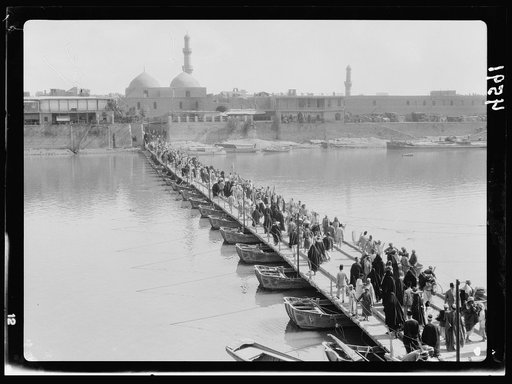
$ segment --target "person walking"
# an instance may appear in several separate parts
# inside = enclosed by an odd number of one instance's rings
[[[452,281],[450,284],[450,289],[447,290],[444,294],[444,303],[448,305],[448,309],[449,307],[450,309],[455,302],[455,296],[456,292],[455,289],[454,284]]]
[[[406,349],[407,353],[409,353],[415,350],[420,349],[420,330],[419,326],[418,321],[414,319],[412,311],[407,311],[407,319],[404,324],[403,329],[404,334],[403,338],[403,342]]]
[[[432,323],[433,315],[429,314],[427,317],[428,322],[425,326],[422,333],[421,340],[424,344],[431,346],[434,350],[433,357],[438,357],[440,353],[440,330],[438,325]]]
[[[362,309],[363,321],[368,321],[368,317],[372,315],[372,311],[373,301],[370,293],[368,287],[364,287],[363,293],[362,294],[360,298],[358,299],[361,303]]]
[[[342,303],[345,303],[346,288],[349,283],[349,281],[344,271],[343,272],[344,266],[340,263],[338,274],[337,272],[337,276],[336,283],[337,293],[336,297],[340,300],[340,294],[341,292],[341,297]]]
[[[350,284],[355,287],[356,283],[356,281],[359,276],[363,271],[361,264],[359,262],[359,258],[355,256],[354,262],[351,267],[350,272]]]

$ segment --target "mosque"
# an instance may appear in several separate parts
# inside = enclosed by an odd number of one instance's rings
[[[162,88],[158,81],[149,74],[145,70],[131,81],[125,91],[125,102],[132,113],[142,113],[149,119],[167,119],[170,123],[191,122],[225,121],[229,116],[242,116],[246,119],[266,121],[276,120],[282,123],[291,122],[359,122],[362,116],[388,116],[389,121],[415,121],[413,116],[438,116],[441,121],[464,121],[463,118],[482,116],[486,114],[485,95],[458,95],[454,90],[442,91],[433,91],[428,95],[420,96],[362,95],[351,95],[352,79],[350,66],[346,66],[345,92],[344,96],[337,94],[329,95],[297,94],[296,90],[290,89],[287,93],[273,94],[262,92],[252,95],[246,95],[236,92],[228,94],[222,93],[217,95],[207,94],[207,90],[192,76],[193,68],[191,61],[191,53],[190,37],[187,33],[184,37],[184,63],[181,73],[174,77],[168,86]]]

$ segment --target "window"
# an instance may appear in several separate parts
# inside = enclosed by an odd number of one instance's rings
[[[453,100],[450,100],[450,105],[453,106],[454,104]]]
[[[341,114],[340,113],[336,113],[335,116],[335,120],[340,120],[341,118]]]
[[[199,110],[199,102],[197,101],[196,100],[195,105],[196,110]]]
[[[426,100],[423,100],[423,106],[426,106]]]
[[[148,97],[148,90],[144,90],[143,93],[144,97]]]
[[[140,108],[140,102],[137,102],[137,110],[141,109]]]
[[[179,104],[179,108],[182,109],[183,109],[183,104],[180,100]]]
[[[44,118],[44,122],[48,122],[48,118],[46,115]]]
[[[406,105],[410,105],[410,101],[408,99],[406,102]]]
[[[435,106],[436,105],[436,101],[434,100],[432,100],[432,105]]]
[[[338,99],[338,104],[337,102],[338,106],[341,106],[341,99]]]
[[[376,100],[373,100],[372,104],[374,105],[372,106],[376,106],[377,103]]]
[[[190,91],[186,91],[186,96],[187,98],[190,97]]]
[[[157,102],[153,102],[153,108],[156,109],[157,109]]]
[[[331,99],[328,99],[327,104],[328,107],[331,107]]]

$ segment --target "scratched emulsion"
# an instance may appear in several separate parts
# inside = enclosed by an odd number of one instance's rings
[[[250,338],[306,360],[327,361],[321,343],[330,331],[303,331],[290,322],[283,305],[283,295],[314,295],[314,290],[272,293],[259,288],[252,266],[241,264],[233,246],[224,244],[219,232],[211,230],[207,219],[203,219],[165,185],[140,153],[119,153],[108,155],[82,155],[71,157],[25,157],[24,162],[24,262],[25,314],[24,329],[25,357],[31,361],[232,361],[224,346],[242,338]],[[235,163],[235,170],[259,183],[273,185],[288,199],[292,195],[323,214],[330,210],[348,224],[347,230],[367,229],[376,236],[410,248],[414,244],[424,264],[431,262],[442,279],[471,277],[475,285],[485,284],[486,265],[485,244],[485,151],[469,151],[447,154],[424,154],[403,158],[378,150],[329,151],[314,149],[276,155],[219,156],[200,159],[229,171]],[[365,343],[358,329],[342,329],[337,334],[352,343]]]

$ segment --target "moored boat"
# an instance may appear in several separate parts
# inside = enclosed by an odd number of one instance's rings
[[[338,362],[354,362],[361,361],[365,362],[372,361],[386,361],[385,357],[386,351],[380,347],[363,346],[346,344],[332,334],[327,335],[333,340],[321,342],[325,349],[325,353],[329,361]]]
[[[206,197],[201,192],[196,189],[182,189],[180,192],[184,201],[186,201],[190,199],[191,198],[199,199],[203,199]]]
[[[291,297],[284,297],[285,309],[291,320],[299,327],[305,329],[316,329],[335,328],[337,324],[344,327],[355,325],[349,318],[328,299]]]
[[[237,221],[233,219],[226,215],[221,216],[213,215],[209,215],[208,218],[210,222],[212,229],[217,230],[218,230],[222,227],[231,228],[240,228],[242,225]]]
[[[262,242],[256,235],[252,234],[247,234],[238,229],[232,228],[221,227],[220,230],[222,236],[225,242],[229,244],[243,243],[246,244],[256,244]]]
[[[199,205],[204,205],[209,203],[209,200],[208,200],[204,198],[197,198],[191,197],[187,200],[191,203],[191,207],[194,209],[198,209],[199,207]]]
[[[201,214],[201,218],[208,218],[208,216],[212,215],[216,216],[220,216],[226,214],[221,209],[216,206],[212,204],[199,204],[198,208]]]
[[[248,153],[257,152],[256,144],[236,143],[219,143],[214,145],[221,147],[227,152],[244,153]]]
[[[237,243],[235,247],[239,257],[243,262],[252,264],[255,263],[266,263],[279,262],[283,260],[281,256],[272,248],[264,243],[254,244],[243,244]]]
[[[271,153],[288,152],[292,149],[291,148],[290,146],[284,146],[272,145],[261,150],[266,153]]]
[[[487,144],[486,142],[452,141],[437,141],[439,142],[432,141],[428,142],[424,141],[392,141],[394,140],[386,142],[387,149],[405,149],[409,150],[420,149],[467,149],[472,148],[476,149],[481,148],[487,148]]]
[[[261,286],[264,288],[272,290],[290,289],[311,288],[310,284],[305,280],[291,267],[255,265],[255,274]]]
[[[296,361],[302,361],[302,360],[255,342],[254,340],[245,339],[227,346],[225,348],[228,354],[236,360],[239,361],[251,362],[268,361],[272,362],[287,361],[291,362]]]

